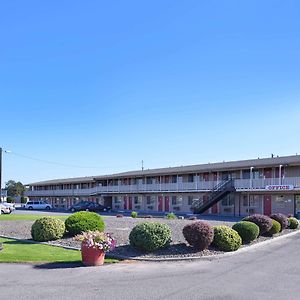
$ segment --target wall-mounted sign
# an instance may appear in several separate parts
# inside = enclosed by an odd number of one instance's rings
[[[292,190],[294,189],[294,186],[292,185],[268,185],[264,188],[267,190],[275,191],[279,191]]]

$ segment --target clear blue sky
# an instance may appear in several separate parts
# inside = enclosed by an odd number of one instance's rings
[[[1,1],[0,12],[0,108],[1,112],[0,145],[4,148],[26,156],[80,167],[61,166],[34,161],[11,154],[4,154],[3,182],[11,178],[25,183],[54,178],[104,174],[140,168],[142,158],[148,168],[252,158],[300,153],[300,1],[166,1],[30,1]]]

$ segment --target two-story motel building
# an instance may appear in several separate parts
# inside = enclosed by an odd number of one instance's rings
[[[295,214],[300,208],[300,154],[295,156],[277,157],[195,165],[143,170],[126,172],[111,175],[61,179],[38,182],[29,184],[29,189],[26,195],[32,200],[46,200],[57,208],[68,208],[75,203],[84,200],[89,200],[111,206],[114,210],[119,211],[163,212],[191,213],[191,207],[196,202],[205,202],[214,187],[226,180],[231,179],[236,190],[226,195],[204,213],[220,215],[241,216],[256,213],[262,213],[268,215],[272,213],[281,212],[287,214]]]

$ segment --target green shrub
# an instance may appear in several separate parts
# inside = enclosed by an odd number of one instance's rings
[[[165,247],[170,245],[171,239],[171,230],[168,225],[157,222],[144,222],[135,226],[130,233],[129,237],[130,245],[142,251],[146,251],[151,252]]]
[[[96,213],[92,212],[81,211],[73,214],[66,219],[65,223],[66,229],[69,234],[73,236],[80,233],[90,231],[104,231],[105,225],[105,224],[101,216]]]
[[[177,216],[173,213],[168,213],[166,216],[167,219],[177,219]]]
[[[131,217],[133,218],[137,218],[138,214],[137,212],[133,211],[131,213]]]
[[[214,238],[213,243],[219,250],[226,251],[235,251],[241,247],[242,243],[242,239],[236,231],[231,228],[227,226],[217,226],[215,227],[214,228]]]
[[[22,195],[20,200],[22,204],[26,204],[27,202],[27,198],[23,196]]]
[[[277,221],[273,219],[272,220],[272,225],[271,229],[267,232],[267,234],[272,236],[273,235],[279,233],[281,230],[281,224]]]
[[[15,202],[13,197],[8,196],[6,199],[6,202],[9,203],[14,203]]]
[[[36,220],[34,224],[32,225],[31,230],[31,235],[34,241],[47,241],[56,240],[62,238],[65,232],[65,225],[63,221],[59,219],[55,219],[50,217],[43,217],[43,218]]]
[[[289,229],[297,229],[299,225],[299,221],[295,218],[293,217],[289,217],[288,220],[289,225],[288,226]]]
[[[279,213],[274,214],[270,215],[270,218],[275,220],[279,222],[281,226],[281,231],[287,228],[288,228],[288,220],[287,216],[284,216],[286,215]]]
[[[214,235],[214,231],[212,227],[207,223],[202,221],[197,221],[186,225],[183,229],[183,234],[187,242],[198,250],[201,251],[208,248],[209,246],[213,241]]]
[[[259,227],[254,223],[246,221],[240,221],[242,222],[238,222],[233,225],[232,229],[238,232],[238,233],[242,239],[243,243],[249,243],[254,240],[259,236]]]

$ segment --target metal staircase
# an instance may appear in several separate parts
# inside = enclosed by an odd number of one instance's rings
[[[208,200],[201,202],[201,201],[197,199],[197,201],[193,203],[193,207],[194,213],[199,214],[200,214],[204,212],[222,199],[229,194],[235,191],[234,183],[234,179],[229,179],[221,182],[214,187],[207,195]]]

